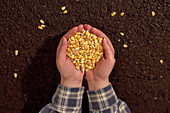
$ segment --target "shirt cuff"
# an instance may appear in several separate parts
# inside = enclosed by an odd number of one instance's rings
[[[89,101],[89,105],[90,111],[99,110],[103,110],[109,108],[114,104],[118,102],[118,99],[116,95],[114,90],[113,89],[112,85],[110,83],[107,87],[100,89],[92,91],[89,91],[88,89],[87,93]]]
[[[80,109],[81,109],[82,102],[84,90],[84,87],[80,87],[74,88],[66,87],[60,84],[59,84],[55,93],[52,99],[52,104],[58,107],[54,108],[58,110],[57,111],[61,112],[66,111],[76,111]]]

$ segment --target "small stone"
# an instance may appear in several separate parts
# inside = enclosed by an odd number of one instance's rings
[[[159,98],[155,97],[154,96],[154,100],[157,100]]]
[[[144,71],[142,72],[145,74],[148,72]]]
[[[139,64],[136,60],[135,64]]]
[[[163,78],[162,74],[160,77],[161,78]]]
[[[118,39],[118,42],[122,41],[120,40],[122,39]]]

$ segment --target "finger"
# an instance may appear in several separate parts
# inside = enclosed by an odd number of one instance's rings
[[[58,60],[61,61],[61,62],[66,60],[66,53],[67,45],[67,41],[65,37],[62,38],[62,42],[61,46],[58,51]]]
[[[92,28],[93,27],[87,24],[85,24],[84,27],[84,29],[90,31]]]
[[[104,38],[103,41],[103,47],[105,54],[106,59],[105,57],[105,59],[111,61],[113,58],[114,57],[113,52],[110,47],[106,38]]]
[[[66,33],[63,37],[66,37],[66,39],[70,38],[71,36],[75,35],[78,30],[78,29],[77,25],[76,27],[74,27]]]
[[[99,37],[107,38],[106,39],[109,45],[113,52],[114,54],[114,49],[110,40],[104,33],[97,29],[93,27],[90,31],[91,32],[98,36]]]
[[[83,28],[83,24],[80,24],[78,27],[78,32],[80,32]]]
[[[58,57],[58,52],[62,44],[62,39],[64,38],[61,38],[57,49],[57,59]]]

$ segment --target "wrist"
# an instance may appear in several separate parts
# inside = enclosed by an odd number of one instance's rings
[[[60,84],[66,87],[74,88],[78,87],[82,87],[82,81],[65,81],[61,80]]]
[[[110,84],[109,80],[103,80],[99,81],[91,80],[92,81],[88,81],[88,86],[90,91],[95,90],[101,89],[106,87]]]

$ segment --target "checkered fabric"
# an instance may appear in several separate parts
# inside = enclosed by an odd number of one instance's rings
[[[81,113],[82,111],[82,102],[84,90],[84,87],[76,88],[70,88],[63,86],[60,84],[57,89],[52,99],[52,103],[49,104],[44,107],[40,112],[41,113]],[[97,90],[93,91],[87,91],[89,102],[90,113],[131,113],[126,103],[118,99],[113,89],[111,83],[110,85],[102,89]]]
[[[59,84],[57,88],[56,92],[53,97],[52,100],[52,105],[51,103],[44,107],[40,112],[41,113],[81,113],[82,102],[84,90],[84,87],[76,88],[72,88],[66,87],[60,84]]]
[[[89,103],[90,113],[131,113],[130,109],[129,108],[126,103],[118,99],[116,95],[114,90],[113,89],[112,85],[110,83],[110,85],[102,89],[97,90],[93,91],[87,91],[88,99],[89,99]]]

